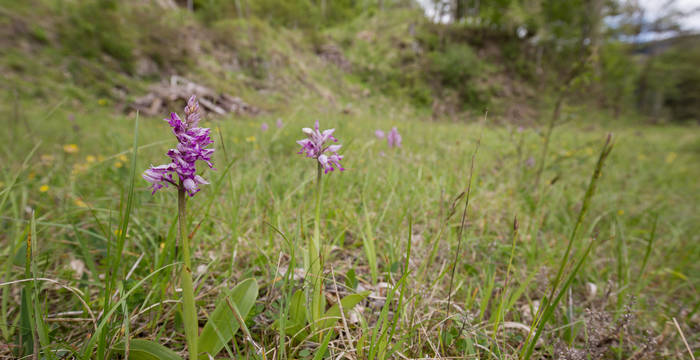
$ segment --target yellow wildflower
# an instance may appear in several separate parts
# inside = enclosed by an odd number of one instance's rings
[[[665,161],[665,162],[670,164],[671,163],[676,159],[677,155],[675,152],[671,152],[666,156]]]
[[[254,136],[249,136],[248,138],[247,136],[245,140],[248,142],[254,142],[256,141],[256,137]]]
[[[86,162],[89,163],[94,163],[96,160],[95,156],[91,155],[88,155],[86,158]]]
[[[121,234],[121,230],[120,229],[116,229],[115,231],[114,229],[114,235],[119,236]]]
[[[115,168],[119,168],[123,167],[123,163],[120,161],[116,161],[114,164]]]
[[[103,98],[102,98],[98,100],[98,104],[101,106],[103,106],[107,105],[107,100]]]
[[[120,157],[118,157],[120,161],[125,162],[127,162],[128,159],[126,155],[122,154],[120,155],[118,156]]]
[[[619,210],[618,211],[618,215],[621,216],[625,214],[625,211],[621,209]]]
[[[82,208],[86,208],[87,206],[87,204],[83,201],[80,199],[75,199],[74,202],[75,205]]]
[[[74,154],[78,152],[79,150],[78,146],[75,144],[66,144],[68,145],[64,145],[63,148],[64,152],[68,153],[69,154]]]
[[[113,231],[115,236],[120,236],[122,234],[121,229],[117,229]],[[126,234],[126,238],[129,238],[130,237],[128,233]]]
[[[82,163],[76,163],[75,165],[74,163],[72,170],[72,174],[78,174],[83,172],[87,169],[87,165],[86,165]]]
[[[44,193],[48,191],[49,190],[49,186],[45,184],[43,185],[39,188],[40,193],[41,192]]]

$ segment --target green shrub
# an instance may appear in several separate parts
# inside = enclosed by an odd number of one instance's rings
[[[673,121],[686,122],[691,121],[700,122],[700,66],[700,44],[696,44],[680,47],[664,55],[661,60],[666,66],[662,74],[669,78],[664,94],[664,105],[669,108]]]
[[[509,39],[511,40],[504,41],[501,47],[503,57],[507,67],[522,77],[529,80],[534,80],[534,76],[536,73],[536,61],[528,57],[521,42],[515,39]]]
[[[372,10],[374,6],[354,0],[328,0],[324,3],[320,1],[308,0],[257,0],[253,1],[213,0],[194,0],[194,9],[204,21],[210,23],[225,19],[236,18],[247,18],[256,17],[264,20],[274,26],[280,26],[305,29],[316,29],[348,21],[358,16],[364,11]]]
[[[258,17],[276,26],[281,26],[305,28],[312,28],[319,24],[320,16],[320,8],[314,4],[309,0],[262,0],[239,2],[227,0],[198,0],[194,2],[195,10],[206,23],[213,23],[220,20],[228,19]]]
[[[694,121],[700,123],[700,71],[691,68],[688,72],[683,73],[666,95],[665,101],[665,105],[669,107],[673,120],[684,122]]]
[[[214,41],[227,47],[234,51],[237,58],[242,69],[254,77],[260,79],[267,77],[268,70],[264,63],[269,57],[268,45],[267,41],[272,37],[272,30],[268,24],[256,18],[244,19],[229,19],[218,21],[212,25],[212,34]]]
[[[258,0],[250,3],[252,12],[261,18],[276,26],[280,26],[304,28],[312,28],[317,27],[321,20],[320,7],[315,5],[309,0]]]
[[[458,94],[461,101],[464,105],[482,106],[487,102],[487,98],[484,93],[478,86],[479,75],[485,68],[483,64],[471,47],[463,44],[452,44],[446,47],[445,51],[434,51],[428,55],[429,67],[430,73],[437,82],[442,86],[455,90]]]
[[[176,12],[168,12],[164,13],[155,11],[150,7],[139,7],[131,10],[129,23],[131,27],[138,30],[138,36],[137,41],[139,54],[150,58],[161,68],[183,69],[190,65],[193,56],[188,39],[193,38],[192,34],[187,34],[188,28],[187,24],[183,24],[184,19]]]
[[[211,24],[223,19],[230,19],[243,16],[241,15],[242,9],[238,9],[236,3],[241,4],[241,1],[221,0],[194,0],[193,5],[194,5],[194,9],[200,19],[207,24]]]
[[[700,69],[697,65],[700,61],[700,44],[696,39],[690,38],[684,40],[680,39],[676,45],[665,52],[648,61],[648,64],[639,81],[639,99],[640,111],[653,117],[669,116],[671,120],[680,122],[695,121],[700,121]]]
[[[247,19],[226,19],[215,22],[211,26],[212,34],[214,41],[235,49],[246,48],[256,48],[262,51],[265,46],[264,40],[272,36],[273,30],[264,22],[256,18],[251,18]]]
[[[45,29],[39,25],[35,24],[34,24],[30,26],[30,35],[32,39],[44,45],[49,43],[49,40],[48,35]]]
[[[639,75],[638,65],[629,55],[629,48],[627,44],[621,43],[608,43],[601,47],[600,56],[600,68],[601,72],[599,80],[603,94],[604,104],[608,107],[613,109],[616,116],[619,116],[622,110],[628,105],[632,103],[635,89],[635,81]]]
[[[119,12],[119,6],[115,1],[95,0],[72,3],[67,9],[68,17],[67,21],[60,26],[59,33],[62,45],[69,55],[77,55],[87,58],[99,59],[104,53],[112,57],[119,63],[122,70],[129,72],[133,71],[134,50],[136,34],[133,28],[123,23],[124,18]]]
[[[459,44],[449,45],[444,52],[436,51],[429,54],[430,68],[433,74],[438,77],[441,83],[447,86],[456,88],[462,86],[463,83],[473,79],[481,66],[482,64],[470,46]]]

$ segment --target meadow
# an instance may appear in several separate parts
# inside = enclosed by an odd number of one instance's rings
[[[309,98],[257,117],[205,116],[201,126],[212,128],[215,171],[201,166],[199,171],[210,183],[186,203],[198,332],[219,315],[232,336],[212,357],[273,359],[300,358],[585,358],[687,358],[698,349],[700,319],[698,295],[699,266],[700,134],[695,127],[607,122],[606,114],[572,109],[575,116],[546,135],[546,125],[520,127],[492,123],[487,116],[472,122],[431,121],[426,114],[376,96],[343,113]],[[165,152],[177,143],[163,118],[120,114],[105,100],[85,106],[58,100],[47,103],[27,101],[3,102],[2,169],[0,192],[2,260],[0,294],[0,355],[45,358],[129,357],[139,359],[187,357],[180,279],[182,248],[177,235],[177,193],[171,186],[154,194],[140,175],[150,165],[166,162]],[[317,333],[300,330],[308,314],[300,290],[309,286],[303,258],[314,229],[316,163],[298,153],[303,127],[312,127],[318,119],[322,129],[335,128],[345,169],[323,175],[320,239],[323,265],[322,292],[328,307],[346,298]],[[390,147],[373,133],[396,126],[404,139],[401,147]],[[153,347],[129,339],[148,339],[164,347]],[[230,290],[242,283],[247,287],[232,295]]]

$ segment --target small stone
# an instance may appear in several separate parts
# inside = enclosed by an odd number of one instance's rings
[[[596,297],[597,291],[597,285],[593,284],[595,283],[587,282],[586,285],[586,296],[589,301]]]
[[[85,267],[86,267],[84,262],[78,259],[74,259],[70,261],[69,265],[71,269],[75,272],[77,278],[81,278],[83,275],[85,271]]]

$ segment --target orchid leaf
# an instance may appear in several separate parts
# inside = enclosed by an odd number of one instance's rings
[[[226,297],[222,297],[218,302],[214,311],[210,316],[208,321],[199,337],[198,346],[198,350],[200,353],[199,359],[208,359],[209,355],[216,356],[223,348],[225,343],[229,342],[238,330],[240,326],[226,301]],[[255,279],[251,278],[241,282],[235,287],[231,291],[227,291],[225,295],[236,307],[242,317],[245,318],[252,308],[257,298],[258,292],[258,285]]]
[[[182,360],[182,358],[175,352],[158,343],[143,339],[133,339],[129,341],[128,358],[132,360]],[[124,342],[122,342],[113,347],[113,351],[124,355],[125,349]]]

